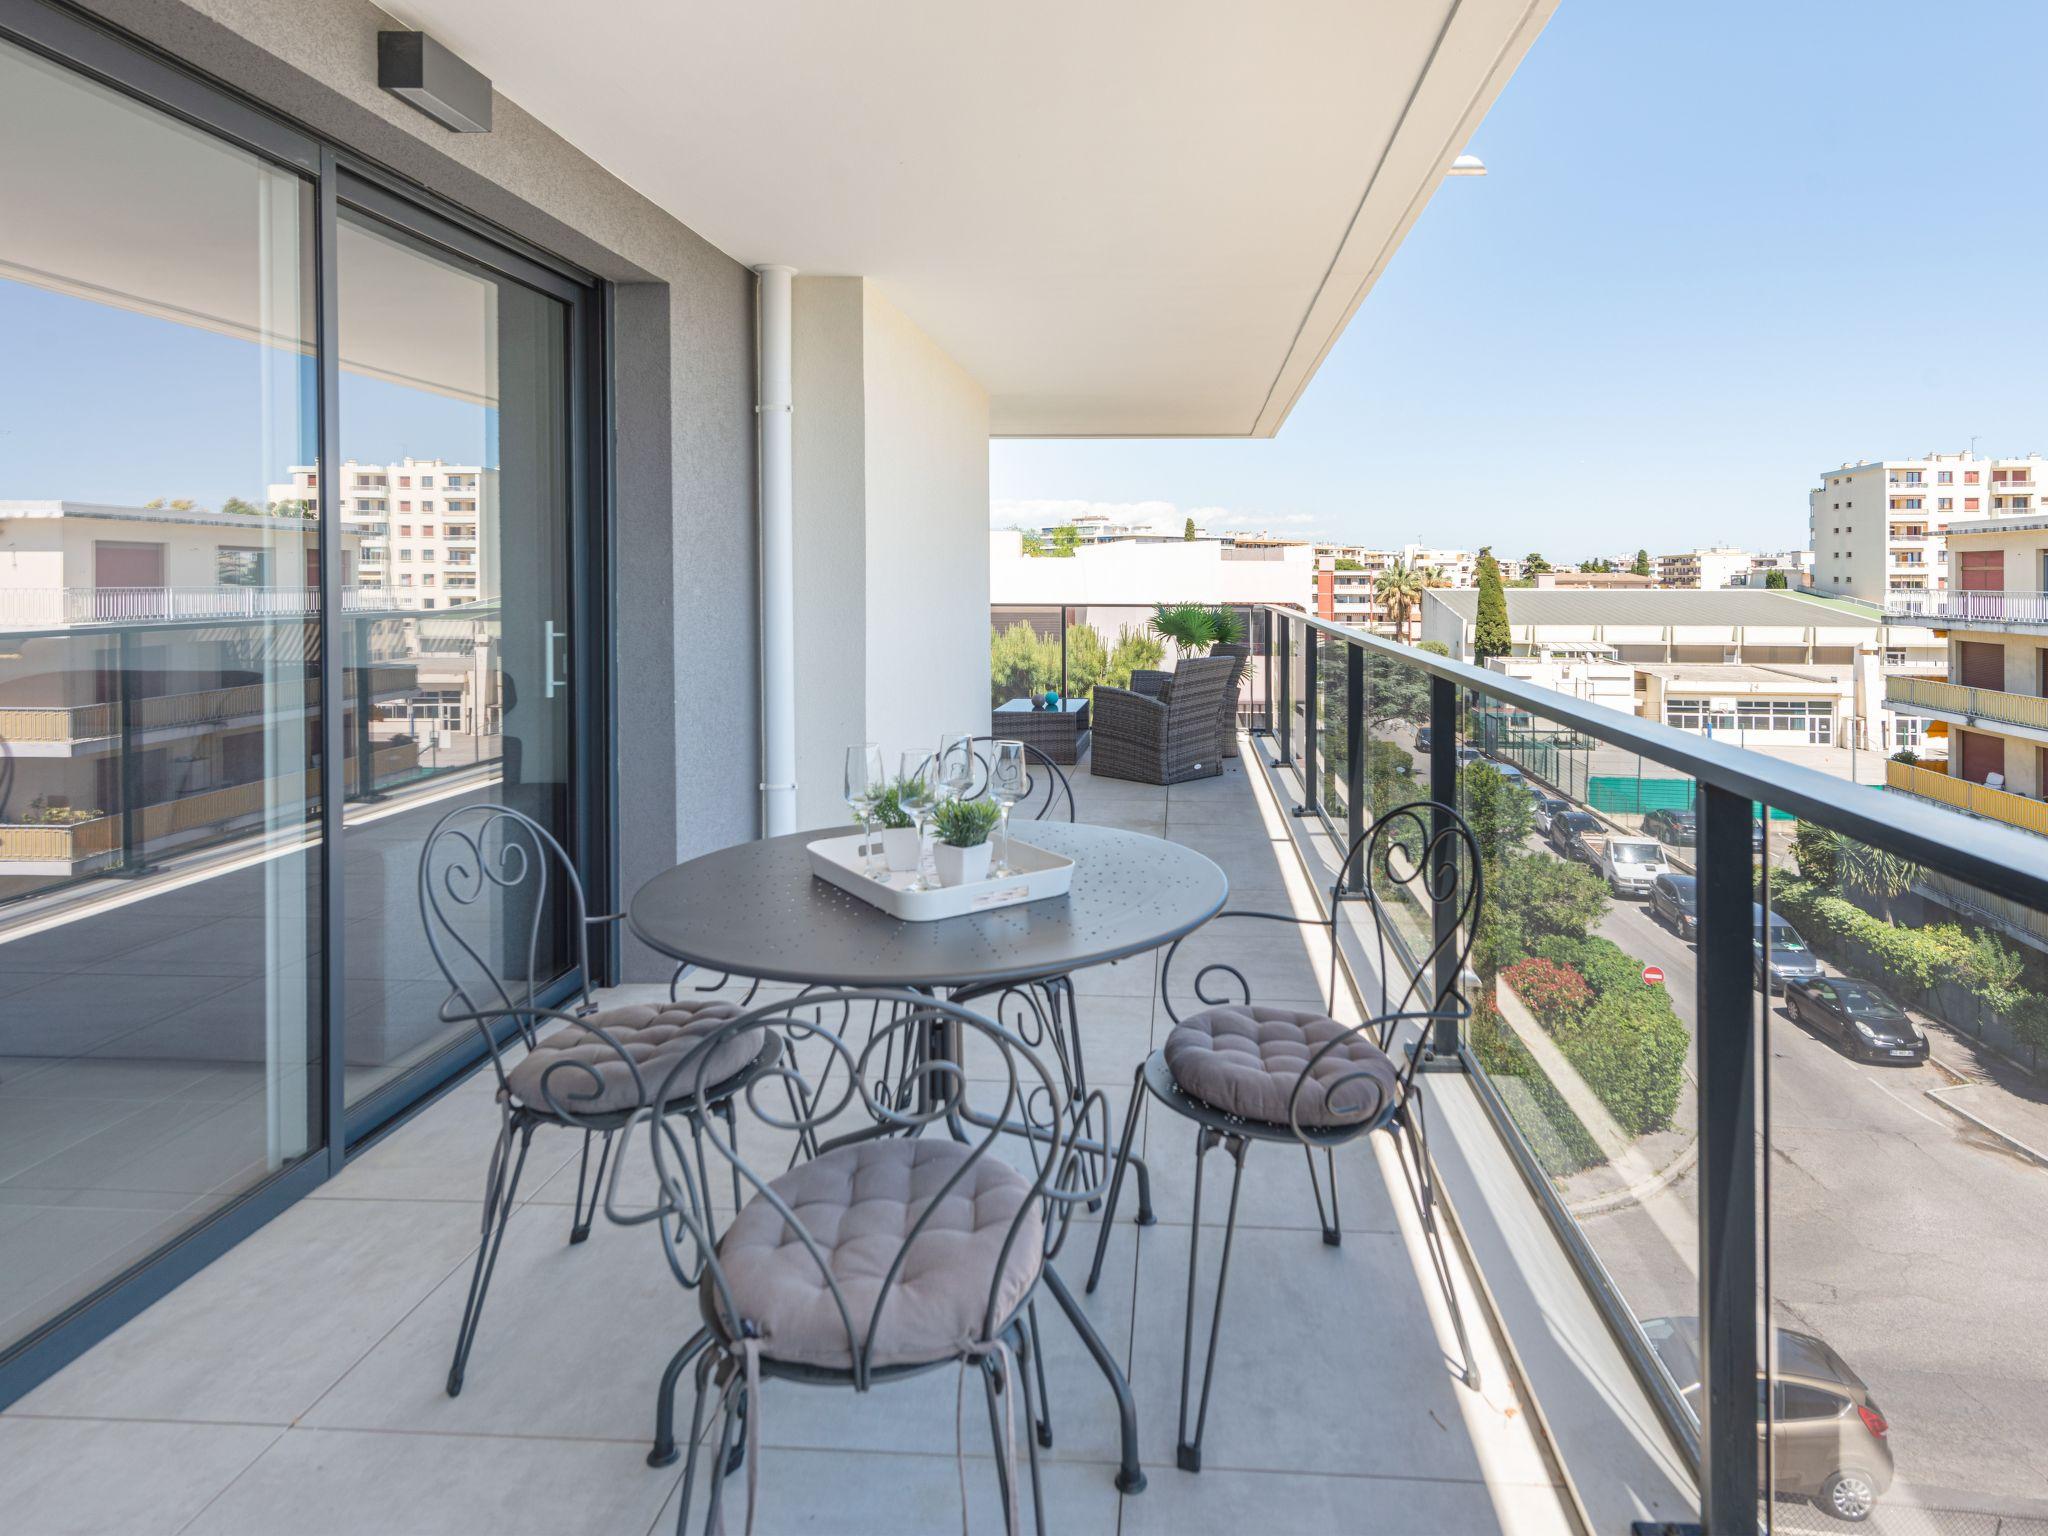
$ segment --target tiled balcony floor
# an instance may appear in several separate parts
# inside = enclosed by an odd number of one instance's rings
[[[497,1123],[490,1077],[480,1073],[0,1417],[0,1508],[13,1531],[103,1533],[635,1533],[673,1529],[680,1468],[650,1469],[644,1461],[656,1383],[670,1350],[695,1326],[697,1299],[676,1286],[648,1230],[598,1226],[585,1246],[565,1245],[578,1139],[563,1130],[537,1133],[462,1398],[446,1398],[443,1383],[476,1242],[483,1171]],[[1301,1162],[1279,1147],[1253,1149],[1201,1475],[1173,1468],[1174,1427],[1192,1186],[1193,1127],[1155,1113],[1140,1134],[1156,1180],[1157,1227],[1119,1223],[1090,1313],[1135,1386],[1149,1489],[1126,1498],[1115,1490],[1116,1416],[1104,1384],[1049,1297],[1041,1304],[1056,1438],[1044,1471],[1051,1532],[1551,1532],[1570,1529],[1561,1495],[1470,1292],[1483,1389],[1467,1391],[1453,1374],[1451,1337],[1384,1137],[1340,1157],[1345,1241],[1323,1246]],[[945,1370],[859,1396],[776,1384],[764,1394],[759,1532],[937,1532],[959,1527],[954,1372]],[[1231,877],[1234,904],[1307,909],[1307,893],[1278,809],[1236,762],[1224,778],[1167,790],[1074,776],[1081,818],[1175,838],[1215,858]],[[1151,956],[1078,977],[1089,1070],[1122,1115],[1135,1062],[1167,1032]],[[1314,998],[1317,976],[1298,940],[1247,936],[1228,945],[1263,997]],[[971,1382],[960,1422],[974,1530],[1001,1529],[985,1412]],[[1058,1265],[1078,1291],[1096,1229],[1077,1225]],[[1222,1159],[1211,1160],[1204,1226],[1222,1216]],[[1216,1244],[1203,1253],[1205,1318]]]

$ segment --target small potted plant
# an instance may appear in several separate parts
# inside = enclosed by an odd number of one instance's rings
[[[915,873],[920,863],[920,837],[912,818],[899,803],[900,780],[884,784],[876,793],[871,803],[871,815],[880,827],[884,855],[888,869],[896,873]]]
[[[936,839],[934,858],[941,885],[949,887],[976,882],[987,878],[991,854],[988,839],[1001,814],[999,806],[989,799],[954,799],[939,806],[932,817]]]

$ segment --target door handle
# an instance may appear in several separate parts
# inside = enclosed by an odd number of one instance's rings
[[[558,677],[556,670],[556,654],[558,641],[564,643],[569,639],[566,631],[558,631],[553,621],[549,620],[544,625],[545,669],[544,697],[551,700],[560,692],[566,692],[568,682],[565,677]]]

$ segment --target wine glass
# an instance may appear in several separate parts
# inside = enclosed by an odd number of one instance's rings
[[[901,810],[910,817],[916,830],[918,847],[915,876],[908,889],[918,892],[936,889],[926,878],[924,870],[925,849],[924,844],[926,819],[937,798],[937,774],[934,759],[926,752],[910,749],[900,755],[900,772],[896,782],[897,802]]]
[[[991,872],[998,876],[1009,876],[1017,872],[1010,865],[1010,842],[1008,823],[1012,806],[1025,796],[1029,784],[1023,743],[999,739],[993,745],[988,788],[990,798],[999,806],[1001,839],[997,867]]]
[[[851,810],[862,822],[863,874],[872,879],[881,878],[875,867],[873,826],[876,800],[884,786],[883,754],[879,746],[871,742],[848,746],[845,753],[844,797]]]
[[[975,761],[971,736],[964,733],[946,733],[941,735],[938,758],[940,790],[947,799],[964,799],[973,785]]]

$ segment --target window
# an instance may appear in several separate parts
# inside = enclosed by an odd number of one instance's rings
[[[409,500],[401,500],[398,504],[398,510],[402,512],[410,512],[413,506]]]
[[[400,524],[398,530],[399,536],[409,538],[412,534],[412,525],[408,524]]]
[[[269,550],[258,547],[220,546],[216,555],[216,581],[219,585],[256,588],[267,585]]]
[[[434,487],[434,477],[430,475],[420,477],[420,486],[424,489],[430,489]]]
[[[1980,473],[1974,470],[1964,471],[1964,479],[1963,483],[1966,485],[1975,485],[1980,483]]]
[[[1952,471],[1937,471],[1937,484],[1950,485],[1954,483]]]
[[[399,487],[404,488],[410,488],[412,481],[410,476],[399,476],[397,482]]]
[[[1884,653],[1885,666],[1894,667],[1901,667],[1907,664],[1907,652],[1902,648],[1888,648]]]
[[[1947,511],[1953,509],[1954,502],[1952,497],[1941,497],[1937,499],[1937,510]]]
[[[1782,1421],[1814,1420],[1840,1417],[1849,1407],[1847,1398],[1824,1390],[1789,1381],[1778,1388],[1780,1401],[1777,1418]]]
[[[1964,500],[1964,511],[1976,511],[1980,510],[1980,498],[1976,497],[1966,497]]]
[[[2025,495],[2018,495],[2009,498],[2011,507],[2016,510],[2024,510],[2029,507],[2031,498]]]
[[[431,549],[424,549],[420,551],[420,558],[423,560],[430,560],[434,558],[434,551]]]

